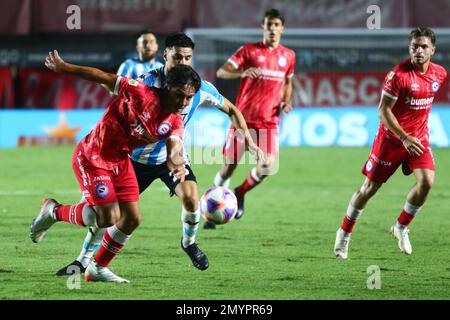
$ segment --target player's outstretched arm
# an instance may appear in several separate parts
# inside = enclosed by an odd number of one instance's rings
[[[224,98],[224,102],[220,110],[228,115],[233,124],[235,128],[242,131],[244,135],[247,144],[250,152],[254,155],[257,161],[264,161],[264,153],[254,142],[249,131],[244,117],[238,108],[228,100],[229,99]]]
[[[58,72],[72,74],[87,80],[95,82],[104,85],[109,90],[113,93],[118,75],[111,73],[107,73],[99,69],[85,66],[81,66],[68,63],[63,60],[58,54],[57,50],[52,50],[48,55],[45,60],[45,66],[54,72]]]
[[[256,67],[252,67],[247,69],[243,71],[240,70],[235,68],[234,67],[230,62],[226,62],[222,67],[217,70],[216,75],[218,78],[223,79],[235,79],[249,77],[253,78],[257,78],[260,74],[261,73],[260,69]]]
[[[185,177],[185,171],[183,153],[183,146],[182,142],[180,138],[176,136],[171,136],[166,139],[167,155],[167,166],[174,176],[182,182],[184,181]]]
[[[400,125],[398,121],[392,111],[392,109],[397,101],[383,94],[380,101],[378,108],[378,115],[383,125],[396,135],[400,139],[410,155],[415,156],[421,155],[425,149],[418,138],[407,134]]]

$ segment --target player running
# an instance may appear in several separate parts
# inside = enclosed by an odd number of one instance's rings
[[[135,79],[144,73],[162,67],[163,65],[162,63],[156,60],[158,49],[158,45],[156,37],[153,33],[146,31],[140,34],[137,40],[136,49],[138,54],[138,58],[128,59],[123,62],[120,66],[117,72],[118,75],[127,77]]]
[[[131,157],[138,183],[140,193],[146,190],[155,179],[161,179],[166,185],[170,191],[170,195],[176,194],[180,199],[182,206],[181,214],[183,238],[182,247],[190,257],[195,267],[204,271],[208,266],[208,261],[198,259],[199,250],[194,242],[197,233],[200,216],[198,201],[198,189],[195,175],[190,165],[188,154],[184,151],[184,157],[186,174],[185,181],[174,180],[166,165],[167,159],[167,148],[163,140],[135,149]],[[165,66],[147,73],[137,79],[152,87],[161,87],[165,85],[168,72],[175,66],[181,64],[191,64],[195,44],[185,33],[175,33],[166,38],[164,54]],[[213,106],[227,114],[236,127],[248,133],[245,121],[238,109],[219,93],[215,87],[209,82],[202,80],[200,89],[188,105],[181,112],[184,125],[187,125],[199,106]],[[83,272],[100,243],[104,231],[91,228],[86,237],[79,255],[76,260],[59,270],[56,275],[63,276],[70,275],[74,267]],[[262,152],[255,144],[251,138],[250,134],[247,134],[249,149],[254,152],[257,158],[263,157]]]
[[[167,164],[174,178],[184,182],[185,172],[182,151],[183,123],[179,112],[187,106],[200,87],[200,77],[191,67],[182,65],[176,66],[168,73],[166,84],[162,89],[150,88],[144,84],[135,80],[107,73],[94,68],[79,66],[65,63],[59,56],[55,50],[46,59],[45,65],[53,71],[73,74],[85,79],[102,84],[117,95],[108,105],[105,113],[95,127],[76,147],[72,162],[74,172],[87,202],[82,202],[75,205],[62,205],[52,198],[44,200],[41,210],[31,224],[30,235],[32,242],[41,242],[49,228],[57,221],[64,221],[82,226],[90,226],[106,228],[101,245],[85,272],[85,281],[129,282],[109,271],[108,267],[111,261],[121,250],[141,221],[141,214],[138,207],[139,193],[138,184],[129,156],[134,148],[164,139],[167,145],[168,159]],[[207,260],[206,256],[202,255],[202,260]]]
[[[407,195],[403,210],[390,230],[398,241],[398,246],[403,253],[410,255],[413,251],[409,238],[409,225],[422,208],[431,189],[434,181],[434,171],[435,165],[429,142],[428,119],[435,95],[447,76],[446,70],[441,66],[431,62],[431,57],[435,52],[435,34],[430,28],[416,28],[410,32],[409,41],[409,52],[410,58],[397,65],[386,75],[378,109],[380,124],[370,155],[361,171],[367,177],[359,190],[354,193],[348,207],[343,223],[337,231],[334,252],[336,257],[344,259],[348,257],[349,243],[353,227],[363,211],[368,201],[393,174],[400,165],[406,175],[414,172],[416,183]]]
[[[280,113],[292,111],[292,78],[294,74],[295,60],[295,52],[280,44],[281,36],[284,30],[285,18],[277,9],[266,10],[261,26],[263,30],[263,41],[247,44],[238,49],[217,72],[217,77],[224,79],[241,79],[236,101],[236,105],[243,115],[257,145],[264,151],[266,161],[258,163],[256,167],[252,169],[243,183],[233,190],[238,201],[238,211],[235,219],[240,219],[244,212],[244,195],[263,181],[273,170],[278,150],[278,129]],[[213,181],[216,186],[229,186],[230,178],[235,170],[245,150],[245,142],[240,133],[236,130],[235,126],[231,126],[224,148],[224,163]],[[214,222],[206,221],[203,228],[215,228]]]

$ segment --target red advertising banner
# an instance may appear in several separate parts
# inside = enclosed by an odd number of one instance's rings
[[[111,97],[108,91],[100,85],[74,77],[70,75],[62,75],[48,71],[44,71],[28,69],[21,69],[19,73],[21,101],[19,103],[19,107],[33,109],[49,109],[54,108],[62,110],[71,109],[87,109],[104,108]]]
[[[407,0],[392,1],[388,0],[324,0],[320,1],[314,0],[305,0],[301,1],[291,0],[279,1],[275,3],[271,1],[251,0],[242,1],[238,0],[209,0],[199,2],[197,16],[197,27],[205,28],[212,27],[237,27],[258,28],[266,10],[275,7],[283,13],[286,19],[286,28],[366,28],[366,22],[370,15],[366,9],[371,5],[379,5],[381,19],[383,28],[404,26],[409,22]]]
[[[309,73],[300,73],[296,74],[293,80],[294,87],[293,98],[293,104],[296,106],[308,107],[319,106],[359,106],[378,105],[380,97],[383,82],[387,73],[381,72],[313,72]],[[447,80],[438,92],[435,101],[434,105],[442,103],[450,104],[450,84]]]
[[[31,4],[32,0],[6,0],[0,1],[0,34],[16,35],[19,34],[26,34],[30,33],[31,29]]]
[[[33,0],[33,21],[32,28],[33,32],[139,32],[147,29],[156,32],[166,33],[180,31],[190,24],[193,16],[191,1],[179,0],[101,0]],[[75,5],[80,8],[80,30],[75,29],[71,30],[67,25],[68,20],[73,22],[70,18],[74,11],[67,12],[68,6]]]
[[[47,32],[136,32],[148,29],[158,33],[168,33],[189,28],[215,28],[219,27],[258,28],[265,11],[275,6],[286,16],[286,28],[366,28],[368,19],[373,11],[367,12],[369,6],[375,5],[380,8],[381,28],[408,28],[420,25],[445,28],[450,26],[448,18],[450,11],[450,4],[448,0],[433,0],[432,4],[421,0],[310,0],[285,0],[276,2],[264,0],[138,0],[1,0],[0,5],[0,34],[21,34]],[[80,30],[68,28],[67,23],[74,11],[68,10],[73,4],[80,9]]]
[[[11,68],[0,68],[0,108],[15,108],[14,91],[14,86],[12,72]]]

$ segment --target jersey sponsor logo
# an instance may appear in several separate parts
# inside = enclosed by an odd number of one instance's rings
[[[431,83],[431,89],[433,92],[437,92],[438,91],[440,86],[439,81],[435,80]]]
[[[287,60],[284,56],[280,56],[278,60],[278,65],[281,67],[285,67],[287,64]]]
[[[418,91],[420,86],[418,85],[420,84],[414,83],[411,85],[411,91]]]
[[[405,104],[409,104],[411,107],[411,109],[417,110],[422,109],[426,109],[430,107],[435,97],[423,98],[406,97],[405,100]]]
[[[260,69],[263,79],[272,80],[283,80],[285,77],[286,72],[282,71],[278,71],[266,69]]]
[[[160,124],[157,130],[160,135],[166,135],[171,129],[171,125],[169,123],[165,122],[164,122]]]
[[[105,198],[109,193],[109,189],[107,185],[103,183],[99,183],[95,188],[96,193],[99,198]]]
[[[132,86],[136,86],[136,88],[139,84],[139,81],[133,79],[129,79],[131,80],[128,80],[128,84]]]

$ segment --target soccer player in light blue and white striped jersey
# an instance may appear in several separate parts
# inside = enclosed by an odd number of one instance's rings
[[[144,32],[139,35],[137,41],[136,50],[138,54],[138,58],[133,58],[125,60],[120,66],[117,72],[118,75],[136,79],[141,75],[152,70],[162,67],[164,64],[156,60],[158,49],[158,45],[157,40],[154,34],[150,32]]]
[[[140,194],[156,179],[162,180],[170,190],[170,195],[176,194],[180,199],[182,206],[181,218],[183,234],[181,244],[182,248],[190,258],[194,266],[202,271],[209,267],[208,260],[203,252],[198,247],[195,241],[200,219],[200,212],[198,202],[198,192],[196,178],[192,170],[187,153],[184,150],[185,166],[185,181],[181,182],[173,177],[167,167],[167,153],[165,143],[159,142],[135,149],[131,157],[139,186]],[[188,124],[198,106],[210,106],[215,107],[227,114],[236,128],[242,130],[250,152],[254,153],[257,160],[263,158],[263,153],[256,145],[252,139],[242,114],[229,100],[222,96],[212,84],[202,79],[200,89],[191,100],[188,106],[181,111],[184,127]],[[168,71],[176,65],[181,64],[191,65],[193,50],[195,45],[189,37],[183,33],[176,33],[166,38],[164,54],[165,66],[146,73],[137,79],[152,87],[163,87]],[[75,261],[58,271],[57,275],[70,275],[69,270],[76,266],[83,272],[93,253],[95,247],[102,239],[103,230],[91,230],[86,237],[81,253]]]

